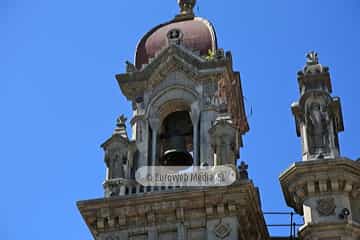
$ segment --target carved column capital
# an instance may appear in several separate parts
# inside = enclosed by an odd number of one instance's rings
[[[151,128],[152,128],[153,131],[158,132],[158,131],[160,128],[160,123],[161,123],[159,115],[152,115],[154,116],[150,116],[148,120]]]

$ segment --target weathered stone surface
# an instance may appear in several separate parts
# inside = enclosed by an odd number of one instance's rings
[[[207,236],[207,239],[217,239],[216,236],[232,236],[227,239],[238,239],[238,232],[241,231],[244,236],[248,236],[247,240],[252,236],[253,232],[257,232],[261,239],[268,239],[268,235],[261,209],[260,208],[258,193],[256,189],[250,181],[242,181],[228,187],[201,189],[184,189],[176,191],[160,192],[154,192],[146,194],[126,197],[108,198],[84,201],[78,202],[79,209],[88,226],[96,239],[101,239],[109,235],[115,237],[121,234],[124,236],[138,236],[145,235],[149,237],[152,236],[156,239],[162,239],[158,236],[169,237],[176,239],[187,239],[174,237],[185,234],[191,239],[199,239],[198,236]],[[248,222],[244,226],[243,222]]]

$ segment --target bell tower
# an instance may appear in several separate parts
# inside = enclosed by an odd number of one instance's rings
[[[302,161],[294,163],[291,167],[281,174],[280,181],[287,204],[304,217],[304,224],[299,231],[300,240],[323,240],[327,239],[346,240],[352,240],[359,239],[360,233],[360,163],[340,156],[338,133],[344,130],[341,108],[340,98],[331,96],[332,91],[329,68],[321,65],[316,52],[310,52],[307,56],[306,66],[298,74],[298,79],[300,94],[300,100],[292,104],[292,109],[295,119],[297,135],[301,138],[302,152]]]
[[[104,183],[105,198],[78,202],[79,209],[95,239],[105,240],[116,239],[147,239],[151,240],[164,239],[190,240],[195,239],[261,239],[265,240],[269,238],[260,203],[259,191],[248,177],[247,167],[236,171],[236,180],[232,185],[219,187],[144,186],[135,180],[135,176],[138,169],[149,166],[178,166],[183,167],[230,166],[235,170],[237,161],[240,157],[240,148],[243,144],[242,137],[249,129],[245,113],[240,74],[233,69],[232,55],[218,47],[215,29],[209,21],[194,15],[195,0],[178,0],[180,12],[173,20],[155,27],[145,34],[137,45],[134,64],[126,61],[126,72],[115,76],[122,93],[131,102],[133,113],[130,121],[131,129],[131,138],[126,133],[126,119],[123,115],[118,119],[114,133],[102,146],[105,153],[105,161],[107,173]]]

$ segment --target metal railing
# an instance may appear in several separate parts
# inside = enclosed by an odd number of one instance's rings
[[[289,228],[289,238],[290,240],[294,240],[297,239],[297,228],[303,225],[304,224],[298,224],[295,222],[294,215],[299,215],[292,212],[283,212],[277,211],[279,212],[264,212],[264,215],[288,215],[290,219],[289,218],[289,223],[271,224],[267,224],[267,227],[280,227],[284,228],[285,227]]]

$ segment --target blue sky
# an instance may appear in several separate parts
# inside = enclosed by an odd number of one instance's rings
[[[130,105],[121,94],[114,77],[116,73],[124,72],[125,60],[133,61],[136,43],[151,27],[170,19],[179,11],[175,0],[119,0],[97,1],[1,0],[0,5],[0,137],[1,162],[0,235],[5,240],[35,239],[53,239],[85,240],[92,239],[74,203],[78,200],[101,197],[103,193],[101,185],[105,174],[102,151],[99,146],[112,133],[116,118],[121,112],[130,117]],[[199,0],[197,15],[208,18],[216,27],[219,47],[232,51],[235,68],[241,72],[243,88],[248,113],[253,109],[249,120],[251,131],[243,137],[245,145],[241,152],[241,159],[248,162],[250,175],[260,189],[264,211],[287,210],[278,180],[279,174],[294,162],[300,160],[300,141],[296,136],[290,105],[299,98],[296,73],[305,63],[305,53],[310,50],[318,50],[321,63],[330,67],[334,94],[341,97],[346,132],[340,134],[340,140],[342,155],[355,159],[360,157],[359,138],[360,133],[359,80],[357,75],[360,65],[360,2],[356,0],[304,0],[300,1],[282,0],[237,0],[213,1]],[[272,231],[273,234],[288,233],[287,229],[283,231]],[[272,218],[268,222],[288,221]]]

